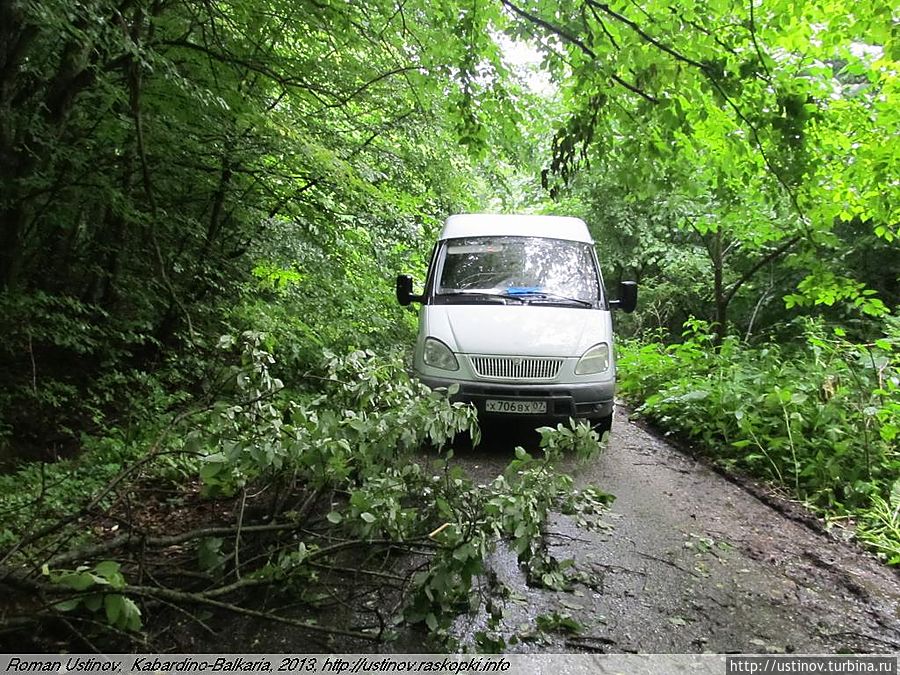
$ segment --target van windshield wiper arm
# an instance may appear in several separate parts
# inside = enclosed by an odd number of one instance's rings
[[[525,304],[527,299],[506,293],[500,293],[491,291],[473,290],[450,290],[437,293],[437,296],[485,296],[494,298],[518,300],[521,303]]]
[[[523,301],[527,299],[537,299],[560,300],[575,303],[587,307],[593,307],[594,303],[590,301],[554,293],[542,290],[530,290],[521,290],[507,291],[506,296],[522,299]]]

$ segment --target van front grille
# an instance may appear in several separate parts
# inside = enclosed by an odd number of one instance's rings
[[[488,356],[470,356],[471,363],[476,374],[481,378],[503,380],[551,380],[556,378],[563,361],[561,358]]]

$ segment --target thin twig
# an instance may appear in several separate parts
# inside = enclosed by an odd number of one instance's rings
[[[34,533],[20,538],[17,543],[0,558],[0,582],[4,579],[2,575],[2,565],[22,548],[62,529],[66,526],[78,520],[92,510],[127,477],[135,471],[150,462],[164,455],[177,454],[199,454],[186,451],[158,451],[159,446],[174,426],[191,415],[196,414],[199,410],[193,410],[175,416],[161,433],[146,456],[124,468],[103,488],[82,507],[76,511],[50,524]]]
[[[28,333],[28,351],[30,359],[32,371],[32,390],[35,395],[37,393],[36,376],[36,364],[34,355],[32,335],[31,331],[29,329]]]
[[[244,516],[247,492],[246,491],[246,487],[243,487],[241,501],[235,534],[234,553],[233,552],[234,562],[234,571],[236,579],[241,580],[239,554],[240,550],[241,532]]]

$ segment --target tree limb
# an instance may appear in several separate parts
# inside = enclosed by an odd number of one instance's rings
[[[724,297],[726,304],[729,303],[741,286],[756,274],[762,267],[783,255],[801,240],[801,235],[795,235],[770,252],[765,256],[759,260],[732,285],[726,293]]]
[[[595,7],[620,22],[628,26],[639,35],[642,39],[668,54],[677,60],[693,66],[704,72],[709,70],[708,66],[685,55],[650,35],[638,24],[625,16],[611,9],[607,3],[599,3],[594,0],[585,0],[589,5]]]
[[[597,60],[597,54],[582,41],[567,31],[535,15],[530,13],[514,4],[509,0],[501,0],[502,4],[517,14],[555,34],[566,42],[573,44],[593,60]],[[603,70],[604,74],[621,86],[651,103],[658,104],[659,100],[651,94],[645,92],[635,85],[625,80],[614,72],[610,72]]]
[[[215,536],[234,536],[238,528],[231,526],[224,526],[199,528],[174,535],[159,537],[146,536],[140,533],[132,533],[124,534],[109,540],[63,553],[47,560],[47,564],[52,568],[71,562],[90,559],[117,549],[133,546],[139,546],[153,548],[165,548],[181,544],[196,539]],[[246,525],[241,529],[245,533],[254,533],[275,532],[299,528],[297,523],[272,523],[264,525]]]
[[[766,73],[769,80],[771,80],[772,76],[765,61],[765,59],[757,39],[755,23],[754,6],[755,0],[749,0],[749,19],[750,25],[749,27],[752,40],[753,43],[761,64]]]
[[[301,628],[310,632],[322,635],[337,636],[375,642],[379,640],[378,636],[373,634],[336,628],[329,628],[311,623],[245,607],[213,599],[202,594],[179,591],[171,589],[129,585],[122,588],[123,593],[146,598],[167,600],[175,603],[198,604],[223,610],[233,613]]]

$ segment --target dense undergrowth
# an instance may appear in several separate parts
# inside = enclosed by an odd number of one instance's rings
[[[884,335],[870,342],[850,341],[842,328],[828,328],[816,322],[806,322],[795,340],[781,344],[766,342],[750,346],[731,336],[717,346],[706,322],[690,320],[680,342],[666,343],[663,335],[619,343],[620,389],[624,396],[639,405],[638,412],[661,426],[691,440],[720,463],[763,477],[831,518],[848,518],[855,524],[858,537],[890,564],[900,564],[900,323],[887,319]]]

